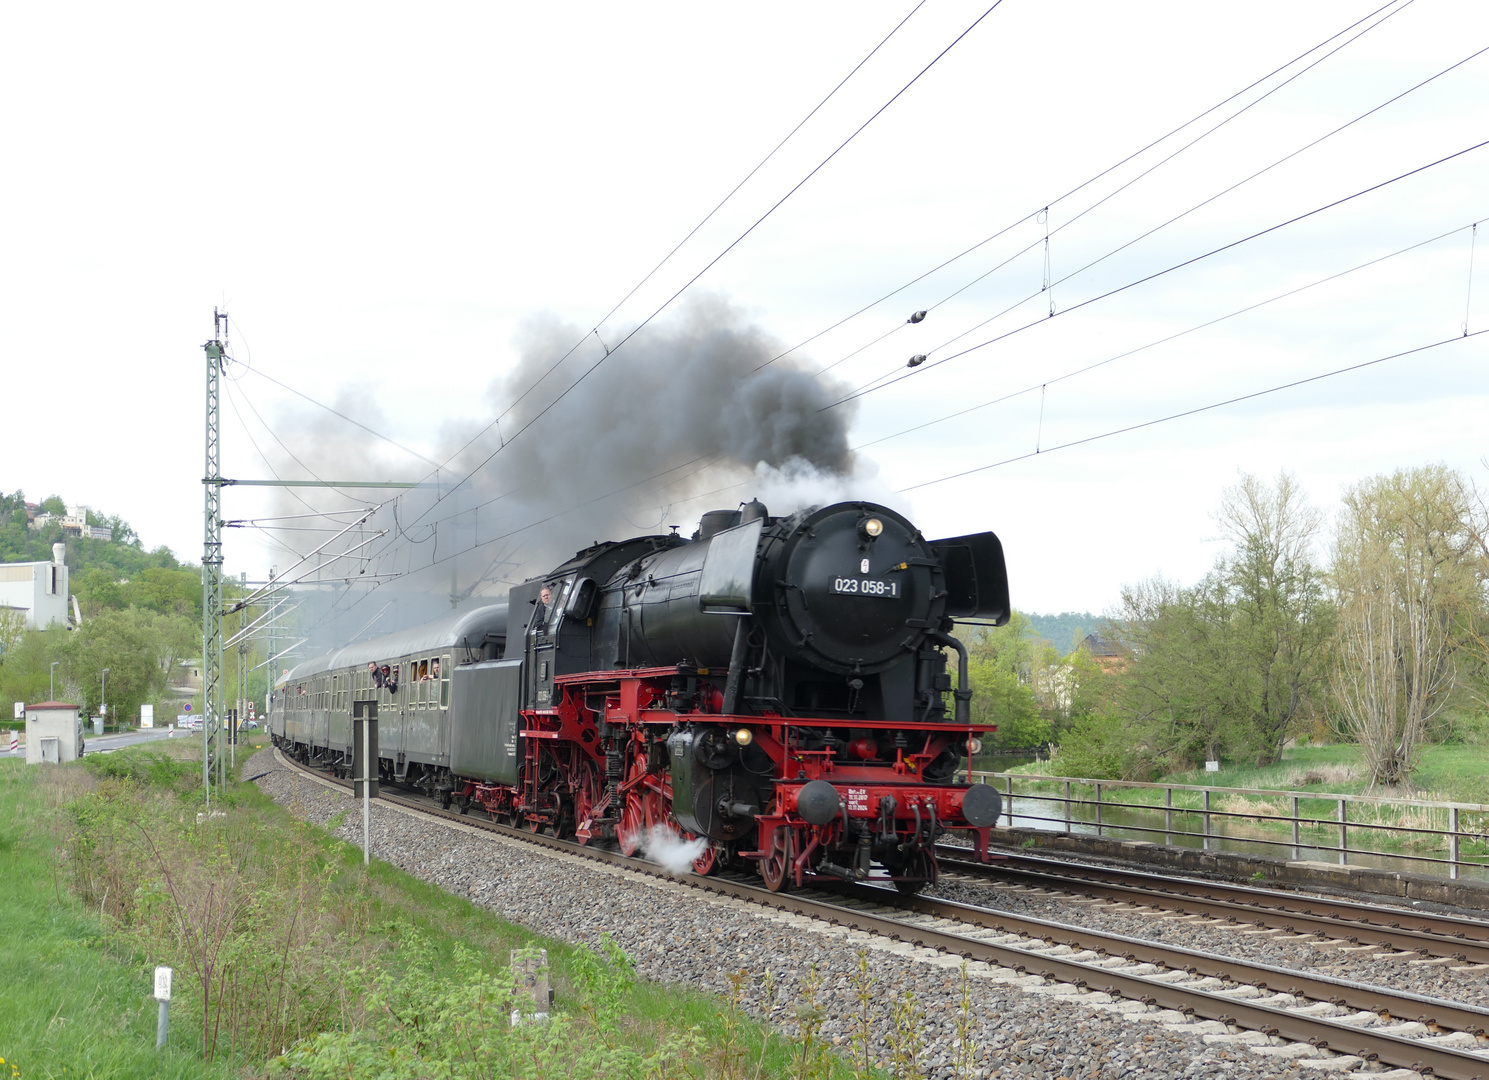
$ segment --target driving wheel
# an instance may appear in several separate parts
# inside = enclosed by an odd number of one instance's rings
[[[768,889],[773,892],[787,891],[790,887],[791,877],[790,871],[794,852],[794,831],[787,826],[778,826],[773,830],[769,854],[760,863],[762,876]]]

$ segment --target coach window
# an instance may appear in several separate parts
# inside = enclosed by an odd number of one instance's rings
[[[450,674],[451,668],[450,656],[446,655],[441,658],[436,658],[433,662],[434,668],[432,677],[438,681],[439,689],[439,703],[441,708],[448,707],[449,701]]]

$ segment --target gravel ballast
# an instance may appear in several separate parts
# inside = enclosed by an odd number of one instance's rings
[[[866,952],[875,994],[872,1041],[876,1055],[886,1059],[896,1031],[889,1015],[892,1002],[908,991],[923,1014],[921,1066],[926,1077],[951,1077],[961,996],[960,959],[704,894],[673,881],[643,877],[576,857],[547,852],[458,824],[427,819],[375,802],[370,820],[373,855],[540,935],[597,946],[607,933],[631,958],[640,976],[717,995],[730,994],[730,976],[745,971],[743,1006],[789,1035],[805,985],[815,966],[819,1005],[826,1015],[820,1034],[846,1052],[855,1027],[859,953]],[[1303,1052],[1274,1044],[1265,1056],[1238,1042],[1211,1043],[1221,1025],[1194,1024],[1175,1031],[1177,1017],[1091,993],[1069,1001],[1068,990],[985,963],[968,964],[978,1076],[1050,1080],[1095,1077],[1259,1077],[1367,1073],[1373,1078],[1417,1076],[1347,1058],[1290,1056]],[[346,815],[335,835],[360,846],[363,826],[350,797],[276,764],[266,749],[245,770],[268,795],[312,824],[325,825],[338,814]],[[1151,938],[1161,925],[1162,940],[1241,955],[1242,944],[1280,964],[1283,943],[1214,937],[1214,929],[1065,905],[1061,919]],[[1025,904],[1050,899],[996,890],[992,905],[1034,914]],[[1402,961],[1379,961],[1390,974],[1389,985],[1401,985]],[[765,971],[774,977],[774,999],[765,1001]],[[1320,960],[1339,961],[1333,950],[1320,953]]]
[[[1089,903],[1070,896],[1006,889],[982,882],[961,880],[938,882],[926,895],[1047,920],[1076,924],[1099,931],[1143,938],[1181,947],[1218,953],[1236,958],[1367,983],[1489,1009],[1489,969],[1448,958],[1424,958],[1400,952],[1386,959],[1380,949],[1354,949],[1347,940],[1324,941],[1314,936],[1261,931],[1249,924],[1230,924],[1150,911],[1141,913],[1131,907]]]

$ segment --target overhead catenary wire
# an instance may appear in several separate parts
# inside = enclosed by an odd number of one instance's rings
[[[1488,329],[1472,332],[1465,336],[1457,335],[1402,351],[1196,407],[1052,446],[1039,448],[998,461],[898,489],[900,494],[1067,449],[1291,389],[1370,367],[1489,333]],[[547,523],[616,493],[608,492],[603,495],[560,510],[491,538],[486,543],[507,539]],[[474,550],[474,546],[447,555],[421,569],[429,569]],[[734,484],[706,494],[715,494],[742,486]]]
[[[547,520],[551,520],[551,518],[547,518],[549,519],[544,519],[545,521]],[[443,558],[439,561],[445,561]],[[597,500],[590,500],[593,501],[599,501]],[[607,492],[606,494],[612,494]],[[602,498],[606,496],[601,496],[601,498]],[[533,527],[531,526],[526,526],[529,527]],[[652,479],[650,478],[649,478],[647,479]],[[645,482],[644,480],[643,483]],[[535,524],[537,524],[536,522]],[[509,533],[508,535],[510,535]]]
[[[441,464],[398,442],[382,432],[314,398],[255,367],[247,370],[256,375],[347,422],[398,449],[432,466],[437,470],[442,468]]]
[[[1216,318],[1160,340],[1119,355],[1053,378],[1045,379],[1041,383],[995,400],[1005,400],[1020,393],[1026,393],[1033,389],[1039,389],[1048,384],[1058,382],[1091,369],[1102,366],[1115,360],[1195,331],[1247,312],[1337,279],[1346,275],[1377,264],[1399,255],[1443,239],[1467,228],[1472,228],[1474,224],[1464,225],[1382,256],[1367,261],[1350,268],[1287,291]],[[624,493],[693,465],[698,464],[700,469],[708,466],[717,456],[711,459],[697,458],[666,469],[621,488],[607,490],[560,510],[470,546],[447,554],[432,562],[416,567],[411,566],[405,573],[419,572],[442,564],[487,544],[518,535],[533,528],[546,524],[575,511]],[[1197,410],[1188,410],[1154,421],[1148,421],[1137,425],[1133,425],[1082,440],[1077,440],[1052,447],[1039,447],[1034,453],[1019,455],[983,468],[987,468],[1020,460],[1040,454],[1046,454],[1098,438],[1102,438],[1173,419],[1226,404],[1230,404],[1253,397],[1300,385],[1364,367],[1403,355],[1408,355],[1418,349],[1350,366],[1307,379],[1299,380],[1248,395],[1244,395],[1211,405],[1204,406]],[[746,481],[727,485],[691,496],[694,499],[701,499],[745,486]],[[855,450],[889,438],[938,422],[938,420],[899,433],[855,447]],[[952,476],[926,483],[937,483],[956,477]],[[978,408],[985,406],[974,406],[973,409]],[[906,488],[901,491],[913,490]],[[1450,340],[1460,340],[1458,337]],[[1428,349],[1433,346],[1423,346]],[[982,471],[978,469],[969,472]],[[969,409],[961,412],[973,411]],[[925,485],[914,485],[917,487]]]
[[[625,486],[607,489],[548,516],[485,540],[478,541],[467,547],[416,567],[410,564],[407,569],[379,577],[390,580],[426,571],[479,549],[489,544],[513,537],[563,516],[636,489],[681,470],[696,466],[692,471],[670,481],[664,487],[680,482],[717,462],[722,455],[714,454],[697,457],[662,470]],[[311,626],[317,626],[339,612],[329,609]],[[370,595],[370,591],[339,613],[353,610]],[[400,549],[388,549],[374,557],[395,557]],[[699,494],[693,498],[705,498],[719,491],[730,490],[726,487]],[[493,499],[482,506],[499,500]]]
[[[1487,329],[1464,335],[1457,335],[1387,355],[1189,409],[1045,448],[1041,451],[1028,452],[898,489],[900,494],[962,478],[1021,461],[1124,434],[1338,376],[1476,337],[1488,333]]]
[[[1296,63],[1298,59],[1300,59],[1307,56],[1330,43],[1351,30],[1367,22],[1371,19],[1378,15],[1382,12],[1388,12],[1393,15],[1396,12],[1389,10],[1394,8],[1397,11],[1406,6],[1405,4],[1401,4],[1397,3],[1393,0],[1393,2],[1376,9],[1371,13],[1362,19],[1357,21],[1349,26],[1328,38],[1323,42],[1315,46],[1311,49],[1306,51],[1297,58],[1295,58],[1287,63],[1276,69],[1268,75],[1256,81],[1246,88],[1241,91],[1239,91],[1235,94],[1214,106],[1205,112],[1200,114],[1195,119],[1199,119],[1218,108],[1222,107],[1229,101],[1235,100],[1235,98],[1243,94],[1248,90],[1253,87],[1259,85],[1279,72],[1286,70],[1286,68]],[[596,367],[606,359],[611,354],[623,344],[624,344],[625,340],[628,340],[631,335],[626,335],[628,336],[624,339],[613,348],[607,349],[604,357],[603,357],[593,366],[581,376],[579,380],[578,380],[567,389],[572,390],[574,385],[575,386]],[[469,473],[465,474],[467,475],[461,479],[460,483],[465,483],[469,479],[471,475],[478,471],[486,465],[495,455],[494,453],[490,455],[479,465]],[[1097,175],[1097,177],[1093,177],[1092,180],[1086,182],[1085,184],[1079,185],[1075,188],[1071,189],[1071,191],[1066,195],[1073,194],[1093,182],[1101,176],[1105,174],[1111,170],[1107,170],[1102,173]],[[416,523],[428,514],[433,507],[429,507],[417,518],[410,524],[414,524]],[[1129,157],[1118,163],[1118,166],[1114,166],[1111,168],[1116,168],[1126,161],[1130,160],[1135,157],[1144,151],[1139,151],[1133,155],[1129,155]],[[539,415],[535,417],[527,424],[526,424],[522,430],[524,430],[528,427],[534,422],[541,418],[542,414],[543,413],[539,413]],[[395,539],[400,537],[407,538],[407,534],[401,529],[396,532]],[[1176,132],[1180,130],[1188,126],[1195,121],[1190,121],[1183,125],[1173,130]],[[727,248],[713,261],[717,262],[717,258],[722,258],[725,253],[726,255],[728,250]],[[547,408],[552,408],[553,405],[556,404],[558,399],[556,399],[555,402],[550,403],[548,407],[543,410],[543,412],[547,412]],[[1147,149],[1154,145],[1162,141],[1162,138],[1148,145],[1150,146],[1143,149]],[[511,439],[503,439],[503,448],[507,443],[511,441]],[[993,9],[989,7],[988,12],[984,12],[982,17],[985,17],[987,13]],[[891,99],[891,102],[882,107],[880,111],[882,112],[883,108],[887,107],[894,99]],[[972,27],[968,27],[968,31],[964,31],[962,36],[969,32]],[[633,334],[640,329],[639,325],[636,329],[631,332]],[[1255,104],[1255,102],[1252,102],[1245,107],[1247,108],[1251,107],[1251,104]],[[811,174],[808,174],[808,177],[801,182],[804,183],[806,179],[810,179]],[[702,272],[701,270],[700,275],[708,269],[707,265]],[[673,299],[675,299],[676,295],[680,295],[680,290],[679,293],[674,295]],[[506,497],[505,493],[503,496],[498,496],[498,498]],[[994,7],[998,6],[995,3],[993,6]],[[869,122],[865,121],[865,126]],[[1163,138],[1169,137],[1167,134]],[[748,235],[748,231],[743,235]],[[736,243],[740,242],[737,239],[735,242]],[[657,313],[659,313],[661,309],[659,308]],[[918,80],[919,75],[915,76]],[[912,84],[915,80],[911,79]],[[817,166],[820,170],[821,165]],[[981,22],[981,16],[978,21]],[[944,49],[942,55],[944,55],[945,51]],[[830,160],[831,156],[830,154],[828,160]],[[789,191],[786,197],[789,197]],[[952,45],[956,44],[955,40]],[[710,263],[709,266],[713,265],[713,263]],[[697,278],[695,275],[694,282]],[[465,445],[469,446],[470,442]],[[957,40],[961,40],[961,36]],[[870,117],[870,121],[874,118]],[[1060,198],[1064,198],[1067,196],[1063,196]],[[952,46],[948,46],[947,49],[948,49]],[[938,55],[937,59],[941,58]],[[896,97],[900,96],[897,93]],[[655,312],[652,317],[655,317]],[[517,437],[514,434],[513,438]],[[921,74],[925,73],[923,70]],[[566,393],[569,391],[567,390],[564,392]],[[976,22],[972,25],[975,26]],[[932,61],[933,64],[936,61]],[[1296,75],[1292,77],[1296,78]],[[907,87],[911,84],[907,84]],[[903,88],[901,92],[903,94]],[[858,129],[862,131],[862,128]],[[846,146],[846,143],[842,144]],[[835,153],[838,151],[834,151],[834,155]],[[693,282],[689,282],[690,285]],[[688,286],[684,286],[685,289]],[[875,114],[877,117],[878,113]],[[740,239],[744,238],[742,236]],[[561,400],[562,395],[560,395]],[[1386,16],[1389,17],[1389,14]],[[520,434],[520,431],[517,433]],[[1408,0],[1409,4],[1410,0]],[[1261,100],[1260,98],[1257,100]],[[798,187],[800,186],[798,183]],[[764,220],[763,218],[760,220]],[[669,299],[669,303],[671,302]],[[500,452],[499,450],[496,452]],[[850,138],[851,141],[851,135]]]
[[[1094,296],[1063,309],[1052,316],[1045,316],[1024,324],[936,361],[930,362],[888,381],[854,391],[823,407],[818,411],[826,411],[898,383],[904,379],[980,350],[1036,326],[1041,325],[1165,276],[1229,250],[1337,207],[1480,149],[1489,145],[1489,140],[1484,140],[1298,215]]]
[[[325,483],[291,451],[267,423],[244,391],[240,387],[235,390],[232,382],[226,382],[223,387],[230,405],[242,426],[243,433],[266,467],[276,480],[282,479],[268,458],[258,445],[238,408],[236,398],[241,396],[245,404],[268,433],[292,460],[320,483]],[[332,521],[331,515],[358,513],[369,516],[383,504],[370,508],[364,507],[354,511],[349,510],[322,512],[292,489],[286,489],[293,498],[313,513],[306,515],[295,515],[296,518],[319,517]],[[283,527],[266,527],[255,522],[250,525],[287,554],[299,557],[299,552],[290,545],[273,535],[271,531],[288,531]],[[223,521],[223,527],[239,527],[244,523]],[[326,486],[346,498],[353,498],[345,492]],[[330,529],[316,531],[335,531]]]
[[[1315,52],[1391,8],[1395,9],[1354,37],[1303,70],[1307,71],[1372,29],[1409,6],[1415,0],[1389,0],[1389,2],[1374,10],[1261,77],[1160,136],[1057,197],[1049,201],[1041,208],[1033,210],[974,244],[857,310],[761,364],[754,370],[759,370],[780,360],[890,299],[894,296],[953,264],[989,243],[1069,198],[1141,156],[1207,116],[1264,83]],[[1251,102],[1181,149],[1186,149],[1244,113],[1286,83],[1284,83]],[[1149,174],[1175,156],[1170,155],[1102,199],[1097,205]],[[954,296],[1008,263],[1009,259],[950,295]],[[863,347],[871,346],[903,328],[903,324],[899,324]],[[1023,249],[1018,254],[1031,250],[1043,242],[1041,238]],[[830,370],[843,360],[839,360],[818,372]],[[863,349],[861,348],[841,359],[847,359]],[[1286,81],[1291,82],[1296,75]]]
[[[594,327],[537,378],[497,417],[445,460],[446,466],[478,440],[543,382],[576,351],[591,333],[599,340],[598,330],[640,289],[710,220],[787,144],[837,93],[924,5],[927,0],[920,0],[909,13],[845,75],[821,101],[813,108],[701,220],[597,322]],[[607,356],[611,350],[601,342]]]
[[[1124,250],[1170,226],[1365,119],[1489,51],[1486,46],[1413,85],[1174,216],[1128,240],[1058,279],[1052,281],[1049,274],[1048,233],[1045,238],[1045,275],[1041,289],[1028,295],[925,352],[926,356],[933,355],[966,336],[1006,315],[1055,287],[1071,280]],[[930,307],[932,311],[1040,244],[1038,239]],[[904,363],[896,366],[855,388],[855,394],[903,371]],[[822,369],[819,374],[831,369],[898,330],[898,326],[866,345]],[[1089,211],[1083,211],[1056,229],[1056,234]],[[1052,318],[1056,313],[1052,299],[1048,314]]]
[[[1286,299],[1442,240],[1468,229],[1476,230],[1479,222],[1463,225],[1272,296],[1117,354],[1003,394],[991,399],[853,446],[854,452],[868,448],[1024,395],[1090,372],[1279,301]]]
[[[563,514],[587,507],[638,488],[676,472],[696,466],[691,472],[675,478],[669,483],[678,483],[717,462],[723,455],[714,454],[700,456],[666,468],[656,473],[619,488],[611,488],[583,500],[561,512],[508,533],[475,542],[470,546],[433,561],[416,566],[411,563],[406,569],[384,577],[394,578],[422,572],[487,545],[546,523]],[[409,540],[410,547],[403,549],[388,547],[370,557],[379,559],[392,557],[428,541],[428,536],[422,540]],[[489,506],[531,485],[524,485],[520,488],[506,492],[472,508],[472,512]],[[395,524],[395,533],[401,528]],[[328,611],[325,618],[334,613]],[[360,598],[352,608],[361,602]]]
[[[497,448],[445,490],[408,525],[416,525],[447,498],[458,490],[525,432],[539,422],[543,417],[697,281],[807,183],[943,58],[990,14],[1000,6],[1003,0],[995,1],[835,148],[755,221],[663,303],[566,387],[550,402],[528,419]],[[392,543],[400,537],[395,533]]]

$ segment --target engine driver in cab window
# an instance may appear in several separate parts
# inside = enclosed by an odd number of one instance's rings
[[[539,634],[546,631],[554,616],[553,592],[550,586],[545,585],[541,591],[539,599],[535,606],[533,615],[529,628],[530,633]]]

